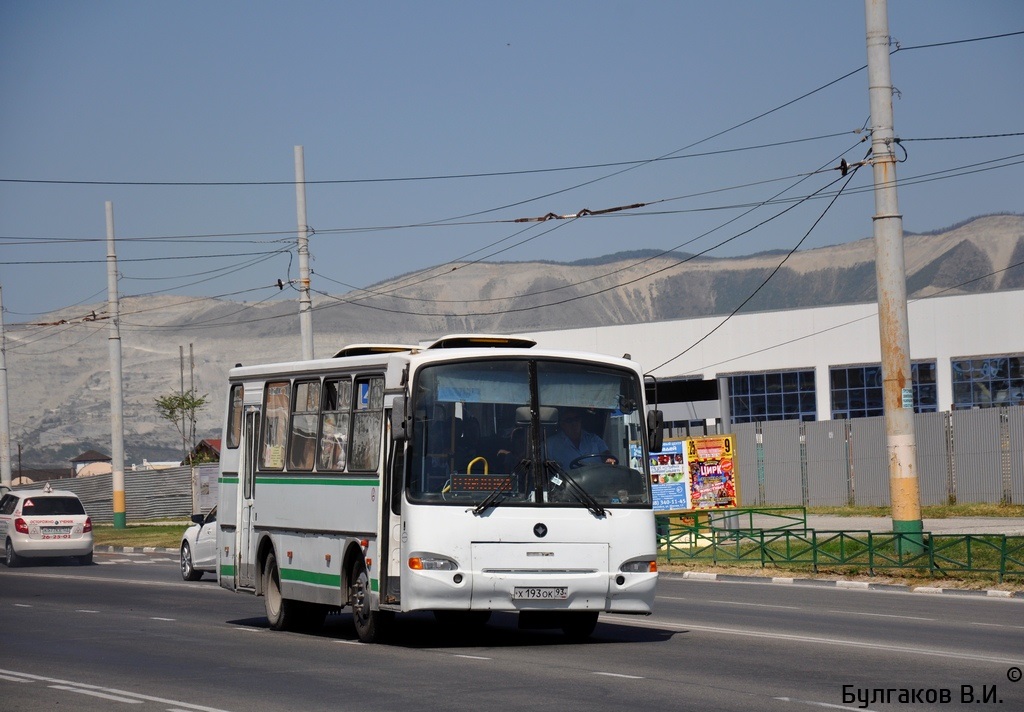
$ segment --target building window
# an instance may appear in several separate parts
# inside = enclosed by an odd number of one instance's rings
[[[832,407],[832,418],[837,419],[879,416],[884,415],[881,365],[866,365],[868,366],[830,367],[830,387]],[[936,365],[932,362],[911,363],[913,388],[914,413],[937,412]]]
[[[1024,355],[967,359],[955,359],[951,361],[952,369],[953,407],[957,409],[1014,405],[1024,405]]]
[[[731,420],[733,424],[772,420],[795,420],[812,421],[816,419],[816,407],[814,377],[814,370],[802,370],[761,373],[728,377]]]

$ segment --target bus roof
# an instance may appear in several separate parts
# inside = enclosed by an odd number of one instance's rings
[[[487,335],[464,334],[445,336],[425,346],[415,346],[395,344],[356,344],[342,348],[334,357],[248,365],[237,364],[229,372],[229,378],[239,381],[248,377],[334,371],[342,367],[363,368],[386,365],[393,360],[433,362],[465,358],[478,359],[489,359],[497,357],[545,357],[559,359],[576,359],[617,365],[639,371],[639,366],[626,355],[623,359],[593,352],[536,348],[536,342],[528,338]]]

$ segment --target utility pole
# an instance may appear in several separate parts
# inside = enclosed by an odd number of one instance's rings
[[[190,397],[194,402],[195,394],[194,375],[195,365],[193,347],[193,343],[190,342],[189,347],[190,379]],[[195,437],[196,435],[196,415],[195,410],[190,410],[190,453],[195,449],[196,443]]]
[[[187,410],[184,403],[186,403],[184,385],[184,363],[183,346],[179,345],[180,390],[179,392],[181,408],[182,459],[184,463],[188,457],[187,442],[188,437]]]
[[[2,295],[2,288],[0,288],[0,484],[8,487],[12,486],[12,473],[10,451],[10,433],[9,410],[5,335],[3,318]]]
[[[113,520],[115,529],[126,529],[125,486],[123,432],[123,407],[121,342],[119,332],[119,304],[117,278],[117,264],[115,248],[113,208],[111,201],[106,201],[107,251],[108,308],[110,315],[110,323],[108,340],[110,360],[112,460]]]
[[[867,53],[872,145],[871,154],[874,181],[875,211],[873,218],[884,409],[893,531],[901,536],[902,549],[914,554],[923,551],[923,529],[917,468],[917,451],[914,421],[913,386],[910,356],[902,218],[898,208],[896,182],[896,164],[889,51],[890,42],[886,0],[865,0]]]
[[[314,359],[309,269],[308,226],[307,222],[304,167],[304,154],[302,146],[294,146],[298,236],[297,248],[299,264],[300,310],[300,333],[302,345],[302,359],[307,360]]]

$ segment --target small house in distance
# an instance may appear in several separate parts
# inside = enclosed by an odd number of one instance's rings
[[[190,462],[194,464],[215,463],[220,461],[221,442],[221,438],[208,438],[200,441],[193,449],[190,453],[188,458],[180,464],[186,465]]]
[[[110,474],[112,471],[112,458],[94,450],[90,450],[83,453],[71,460],[72,468],[72,476],[77,477],[85,477],[104,474]]]

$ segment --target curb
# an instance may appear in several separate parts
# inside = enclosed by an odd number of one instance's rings
[[[924,586],[912,586],[901,584],[876,583],[848,580],[802,579],[787,577],[766,577],[700,572],[690,572],[674,573],[660,572],[658,577],[677,578],[701,581],[795,585],[817,587],[896,592],[929,595],[955,595],[971,597],[983,597],[1024,599],[1024,592],[1020,592],[991,589],[953,589]]]
[[[159,553],[162,554],[179,554],[178,549],[159,547],[134,547],[112,546],[94,546],[94,552],[108,553],[145,554]]]

